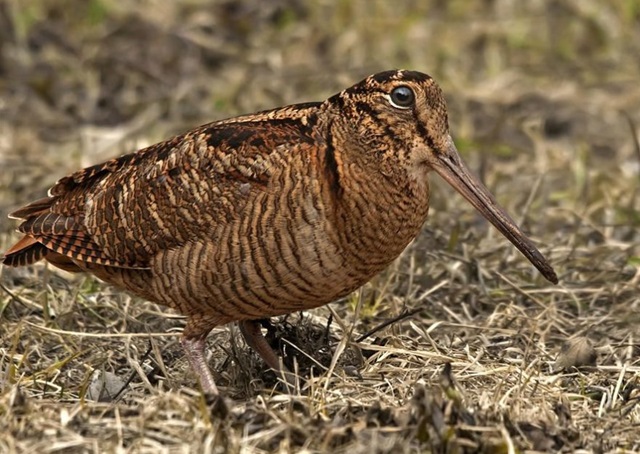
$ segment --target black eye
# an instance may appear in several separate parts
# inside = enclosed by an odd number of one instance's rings
[[[406,86],[398,86],[391,91],[390,98],[391,102],[395,107],[405,109],[410,107],[414,105],[415,96],[413,90]]]

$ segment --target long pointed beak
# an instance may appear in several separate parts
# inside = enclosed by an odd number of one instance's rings
[[[478,180],[471,173],[463,162],[451,138],[447,149],[435,153],[429,163],[436,172],[462,195],[490,222],[510,241],[514,244],[541,273],[549,281],[557,285],[558,279],[553,268],[531,241],[527,238],[514,221],[496,201],[487,188]]]

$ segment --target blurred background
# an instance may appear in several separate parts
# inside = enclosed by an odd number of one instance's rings
[[[414,383],[441,383],[442,362],[449,362],[478,424],[495,427],[498,440],[508,431],[521,449],[550,450],[588,447],[637,449],[640,312],[640,143],[640,0],[236,0],[0,0],[0,252],[17,239],[16,222],[6,218],[12,209],[45,195],[47,188],[65,174],[154,143],[209,121],[292,103],[322,100],[375,72],[403,67],[429,73],[441,84],[447,98],[452,135],[466,161],[549,258],[560,275],[560,286],[548,286],[517,251],[435,175],[430,215],[423,234],[391,268],[366,286],[356,330],[362,333],[410,309],[419,314],[378,333],[375,341],[400,349],[351,366],[367,380],[331,378],[332,386],[310,392],[322,406],[291,410],[285,398],[262,405],[264,364],[247,350],[233,347],[233,328],[221,328],[210,339],[218,382],[247,409],[227,439],[260,447],[262,453],[276,446],[358,446],[369,454],[379,438],[358,435],[366,425],[416,444],[411,431],[397,432],[404,423],[381,416],[380,406],[421,405]],[[162,309],[100,286],[89,278],[61,279],[41,266],[23,270],[2,269],[0,300],[0,371],[0,428],[32,452],[54,452],[55,445],[31,445],[52,437],[54,421],[60,446],[101,443],[100,448],[175,442],[199,452],[214,436],[203,404],[179,386],[193,379],[179,375],[184,359],[175,337],[160,338],[153,360],[163,372],[158,387],[136,378],[125,392],[129,429],[121,431],[121,414],[84,398],[93,370],[102,369],[126,378],[147,346],[142,336],[138,344],[74,333],[164,333],[180,323],[157,315]],[[598,371],[548,380],[558,351],[567,353],[565,339],[580,335],[597,359]],[[294,341],[328,365],[341,335],[320,349],[303,335]],[[355,297],[331,306],[337,316],[354,321]],[[68,412],[78,416],[71,425],[64,402],[84,402]],[[253,429],[264,432],[246,437],[244,422],[254,419]],[[305,314],[306,320],[328,315],[327,307]],[[317,323],[322,341],[328,343],[323,324]],[[282,432],[283,421],[298,429]],[[18,387],[30,400],[17,400]],[[474,437],[488,437],[482,429]]]

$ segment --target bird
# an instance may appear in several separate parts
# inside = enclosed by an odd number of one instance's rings
[[[442,90],[431,76],[414,70],[392,70],[376,73],[323,101],[296,104],[208,123],[165,141],[65,176],[49,189],[48,195],[13,212],[9,217],[21,220],[18,230],[23,236],[1,258],[6,267],[26,266],[41,260],[68,272],[85,272],[135,295],[171,308],[187,317],[180,343],[204,393],[220,396],[206,358],[206,338],[213,328],[236,321],[246,342],[274,370],[290,382],[291,376],[263,335],[260,320],[326,305],[357,290],[394,261],[420,232],[428,214],[430,197],[428,174],[434,170],[519,249],[549,282],[559,282],[553,267],[463,162],[450,135],[447,108]]]

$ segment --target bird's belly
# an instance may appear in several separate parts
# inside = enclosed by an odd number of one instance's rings
[[[351,271],[349,261],[323,217],[306,217],[312,222],[303,222],[299,216],[275,216],[272,222],[258,222],[253,227],[247,223],[223,226],[210,235],[219,241],[197,240],[176,249],[164,251],[153,261],[152,270],[156,299],[188,315],[197,312],[216,317],[222,323],[237,320],[269,317],[324,305],[352,291],[371,278]]]

